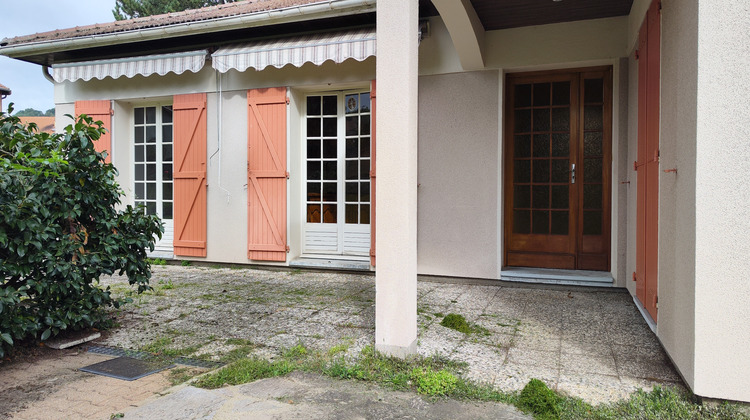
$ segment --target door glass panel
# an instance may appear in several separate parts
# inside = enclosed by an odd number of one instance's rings
[[[588,132],[584,134],[584,156],[600,156],[603,154],[602,143],[602,132]]]
[[[531,188],[527,185],[515,185],[514,188],[514,197],[513,202],[515,208],[531,208]]]
[[[553,133],[551,136],[551,155],[554,157],[569,157],[569,145],[570,139],[569,133]]]
[[[547,185],[534,185],[532,188],[532,208],[537,209],[548,209],[550,206],[550,187]]]
[[[513,232],[519,234],[529,234],[531,231],[531,212],[528,210],[513,210]]]
[[[354,204],[346,204],[345,209],[346,214],[345,215],[345,222],[351,224],[357,223],[358,221],[358,205]]]
[[[323,141],[323,158],[331,158],[335,159],[337,156],[337,141],[335,140],[327,139]]]
[[[308,161],[307,166],[307,179],[312,180],[321,180],[321,161]]]
[[[360,224],[370,224],[370,205],[368,204],[361,204],[360,207]]]
[[[556,209],[567,209],[569,205],[569,187],[566,183],[566,185],[553,185],[551,188],[551,208]]]
[[[337,180],[337,161],[323,161],[323,179],[328,180]]]
[[[603,79],[599,78],[597,79],[586,79],[584,82],[584,100],[586,104],[593,103],[603,103]]]
[[[545,131],[549,131],[550,127],[550,111],[547,107],[542,109],[534,109],[533,114],[533,126],[535,132]]]
[[[514,182],[519,183],[527,183],[531,181],[530,171],[531,171],[531,160],[515,160],[514,165]]]
[[[552,122],[551,129],[553,131],[560,131],[569,132],[570,126],[570,111],[568,107],[562,108],[552,108],[551,113]]]
[[[337,223],[337,204],[323,204],[323,223]]]
[[[551,234],[556,235],[568,235],[569,231],[569,211],[551,211]]]
[[[322,110],[321,103],[321,96],[311,96],[307,98],[307,116],[317,116],[321,115]]]
[[[370,154],[371,149],[370,144],[370,138],[368,137],[362,137],[360,140],[360,157],[365,158],[369,158],[371,153]]]
[[[531,131],[531,110],[515,110],[515,122],[514,131],[517,133],[525,133]]]
[[[317,159],[321,157],[321,140],[307,140],[307,155],[308,159]]]
[[[359,133],[359,129],[358,118],[355,116],[348,116],[350,117],[346,117],[346,121],[345,126],[346,127],[345,132],[347,136],[351,136],[356,135]]]
[[[531,156],[531,136],[527,135],[515,135],[514,138],[514,156],[518,158],[526,158]]]
[[[329,96],[323,96],[323,115],[329,115],[338,116],[338,109],[337,105],[338,101],[338,97],[334,95]]]
[[[173,174],[172,133],[172,109],[171,105],[160,106],[140,107],[134,108],[133,132],[134,136],[134,158],[136,203],[145,205],[149,214],[155,214],[166,220],[170,220],[173,216],[172,185]]]
[[[317,202],[321,201],[321,183],[317,182],[307,182],[307,201],[313,202]]]
[[[532,211],[532,234],[549,234],[549,211],[543,210],[545,211]]]
[[[570,105],[570,82],[564,81],[566,82],[559,82],[553,83],[553,90],[552,105]]]
[[[362,182],[360,185],[360,194],[359,201],[369,203],[370,201],[370,183],[368,182]],[[355,200],[351,200],[349,201],[353,201]]]
[[[584,161],[584,182],[589,183],[602,183],[602,158],[585,158]]]
[[[531,106],[531,84],[524,84],[515,86],[515,91],[514,106],[518,108],[519,107],[527,107]]]
[[[548,183],[550,180],[550,159],[537,159],[533,161],[533,183]]]
[[[356,182],[347,182],[345,188],[345,200],[348,202],[355,202],[357,201],[358,191],[359,184]]]
[[[313,137],[321,137],[321,130],[322,118],[307,118],[307,134],[308,138]]]
[[[551,161],[551,182],[556,183],[567,183],[570,177],[569,166],[569,161],[566,159],[555,159]]]
[[[323,201],[330,202],[337,202],[337,183],[333,182],[327,182],[323,184]]]
[[[584,194],[583,203],[584,209],[601,209],[603,200],[602,191],[602,184],[585,184],[583,189]]]
[[[337,118],[323,118],[323,137],[337,137]]]
[[[584,107],[584,130],[603,130],[603,110],[601,105],[597,105],[593,106],[588,105]]]
[[[321,204],[307,204],[307,223],[321,223]]]
[[[369,135],[370,133],[370,116],[368,115],[364,115],[360,117],[360,133],[358,134],[365,135]]]
[[[539,83],[533,85],[533,103],[534,107],[542,106],[546,106],[550,105],[550,91],[551,87],[550,83]]]
[[[550,138],[549,134],[535,134],[533,138],[533,157],[549,157],[550,151]]]

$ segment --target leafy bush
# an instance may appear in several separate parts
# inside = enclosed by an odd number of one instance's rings
[[[12,113],[12,104],[7,115],[0,112],[0,357],[17,341],[34,337],[44,340],[63,331],[103,325],[107,320],[104,308],[110,306],[119,307],[122,301],[112,298],[109,289],[99,288],[98,281],[102,275],[126,274],[131,285],[137,285],[138,292],[149,290],[150,266],[146,258],[146,248],[153,250],[156,235],[160,237],[163,230],[159,219],[131,206],[117,210],[122,192],[115,180],[116,170],[112,165],[104,162],[105,154],[96,152],[93,144],[104,132],[101,122],[95,123],[88,116],[81,116],[61,134],[39,133],[35,125],[24,126]]]
[[[417,386],[417,391],[422,394],[434,396],[449,394],[456,386],[458,379],[451,373],[444,369],[437,371],[428,368],[420,367],[412,369],[410,376]]]
[[[559,396],[553,391],[548,388],[545,383],[537,379],[531,379],[529,383],[524,387],[519,396],[518,403],[518,407],[525,412],[529,413],[533,413],[536,419],[560,419],[560,412],[558,406]]]

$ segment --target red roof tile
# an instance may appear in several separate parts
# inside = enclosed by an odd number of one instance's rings
[[[0,93],[4,95],[8,95],[11,94],[11,90],[7,87],[1,84],[0,85]]]
[[[35,117],[19,117],[21,123],[27,125],[30,123],[35,123],[37,126],[40,132],[54,133],[55,127],[55,117],[49,116],[39,116]]]
[[[185,23],[203,21],[221,18],[230,17],[315,3],[327,3],[329,0],[245,0],[233,3],[223,4],[204,8],[151,16],[100,24],[96,24],[27,35],[4,39],[0,45],[16,45],[36,42],[51,41],[89,36],[160,27]]]

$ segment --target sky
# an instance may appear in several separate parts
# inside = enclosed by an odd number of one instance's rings
[[[115,21],[111,11],[114,7],[115,0],[0,0],[0,39],[85,25]],[[45,111],[54,107],[53,86],[42,74],[42,66],[0,56],[0,83],[13,91],[3,102],[3,111],[7,111],[8,104],[13,101],[15,111],[30,108]]]

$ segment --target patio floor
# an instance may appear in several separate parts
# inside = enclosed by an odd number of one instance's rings
[[[467,376],[506,391],[521,389],[531,377],[541,379],[556,390],[596,403],[624,398],[638,388],[649,389],[656,384],[680,385],[681,381],[658,341],[638,312],[630,296],[622,291],[589,291],[585,289],[553,290],[538,288],[457,284],[420,281],[418,288],[419,353],[426,356],[438,353],[469,363]],[[325,349],[342,343],[349,345],[349,353],[354,355],[374,340],[375,276],[330,272],[276,271],[199,267],[155,266],[151,283],[155,292],[136,297],[120,316],[121,327],[97,343],[136,350],[155,342],[167,343],[170,348],[196,348],[194,355],[207,354],[217,359],[239,346],[237,338],[255,343],[255,354],[272,357],[301,342],[309,348]],[[439,325],[443,315],[450,313],[462,314],[468,321],[484,328],[482,333],[467,335]],[[128,291],[126,279],[114,277],[105,281],[117,293]]]

